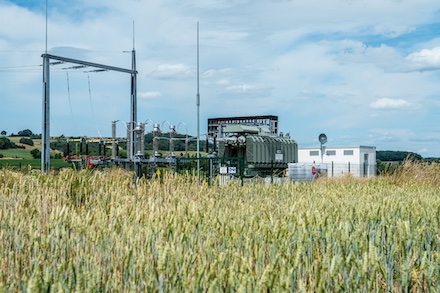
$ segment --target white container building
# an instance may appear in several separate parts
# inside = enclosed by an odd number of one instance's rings
[[[322,163],[327,164],[327,177],[340,176],[349,173],[357,177],[371,177],[376,176],[376,147],[370,146],[360,146],[356,147],[326,147],[323,153],[321,153],[321,147],[311,148],[298,148],[298,163]]]

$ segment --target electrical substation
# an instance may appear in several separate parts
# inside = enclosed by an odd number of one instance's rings
[[[200,125],[199,116],[200,96],[199,91],[198,30],[197,26],[197,92],[196,96],[197,114],[197,136],[189,137],[187,131],[187,126],[183,121],[176,125],[165,121],[161,124],[148,120],[140,123],[137,114],[137,84],[136,53],[133,42],[131,69],[127,69],[48,54],[43,54],[43,109],[41,171],[47,173],[50,168],[50,67],[67,63],[75,65],[69,68],[90,68],[93,72],[106,71],[113,71],[127,74],[130,79],[130,110],[128,123],[121,121],[126,127],[126,137],[116,137],[116,129],[118,120],[111,121],[111,137],[88,138],[82,137],[68,141],[64,160],[75,165],[89,168],[116,165],[134,171],[135,179],[145,175],[151,176],[161,168],[166,168],[174,172],[179,172],[183,170],[196,173],[200,183],[201,174],[211,182],[215,176],[220,174],[223,179],[260,177],[271,176],[282,176],[289,163],[296,163],[298,159],[298,145],[289,135],[278,132],[278,117],[273,115],[218,118],[208,118],[208,131],[206,135],[206,157],[200,157]],[[153,150],[150,156],[145,156],[145,138],[147,125],[152,126]],[[185,155],[176,156],[174,146],[177,140],[185,140]],[[159,150],[159,139],[167,139],[169,143],[169,153],[163,157]],[[188,142],[195,139],[197,143],[197,157],[188,156]],[[98,143],[98,154],[92,155],[89,150],[89,143]],[[183,137],[178,132],[180,126],[184,126],[187,134]],[[168,130],[164,130],[164,122],[168,123]],[[125,151],[124,156],[120,155],[120,149]],[[71,146],[72,142],[75,146],[75,151]]]
[[[136,143],[135,152],[131,153],[130,147],[132,136],[127,126],[127,137],[116,137],[116,131],[117,121],[111,121],[112,133],[111,138],[82,138],[70,140],[67,144],[67,150],[64,160],[77,166],[91,168],[118,165],[135,171],[138,176],[151,175],[157,172],[158,168],[166,168],[174,172],[197,168],[195,162],[200,162],[200,170],[204,176],[210,180],[217,175],[242,178],[280,176],[290,163],[298,162],[298,145],[288,134],[277,133],[277,116],[251,116],[247,117],[236,117],[208,119],[209,131],[205,143],[206,156],[199,158],[192,158],[188,156],[188,142],[196,137],[183,136],[178,134],[180,122],[178,126],[168,123],[168,130],[164,129],[164,123],[158,124],[151,121],[134,124],[133,132]],[[145,156],[145,132],[147,124],[152,127],[152,152],[150,156]],[[174,143],[178,140],[185,140],[185,154],[176,155]],[[164,157],[159,149],[159,142],[162,138],[169,141],[169,149]],[[92,155],[88,148],[91,143],[98,143],[98,155]],[[124,157],[119,156],[121,150],[125,151]],[[70,146],[75,143],[75,150]]]

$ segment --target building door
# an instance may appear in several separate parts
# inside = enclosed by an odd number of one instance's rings
[[[368,168],[369,170],[368,164],[369,154],[365,153],[367,154],[364,154],[363,170],[363,176],[368,176]]]

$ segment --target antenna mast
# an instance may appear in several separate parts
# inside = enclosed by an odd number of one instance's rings
[[[45,22],[45,52],[47,55],[48,41],[48,0],[46,0]]]
[[[133,33],[132,31],[133,37],[133,51],[135,48],[135,23],[133,19]]]
[[[197,167],[198,183],[200,186],[200,101],[199,80],[199,22],[197,22],[197,93],[196,97],[197,115]]]

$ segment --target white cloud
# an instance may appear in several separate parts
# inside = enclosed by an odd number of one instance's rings
[[[155,91],[153,92],[138,92],[137,97],[144,100],[154,100],[159,98],[163,95],[159,92],[155,92]]]
[[[386,23],[388,24],[384,24],[376,25],[374,26],[373,31],[375,34],[382,35],[394,38],[407,33],[414,32],[415,28],[410,26],[404,25],[390,25],[390,23]]]
[[[424,49],[420,51],[412,53],[405,58],[409,62],[412,69],[421,71],[430,70],[436,70],[440,69],[440,47],[436,47],[431,49]]]
[[[370,108],[375,109],[400,109],[407,108],[411,106],[411,103],[403,99],[402,99],[381,98],[380,98],[370,104]]]
[[[400,53],[395,49],[389,46],[382,44],[379,46],[369,46],[364,43],[345,40],[340,42],[335,42],[329,43],[329,46],[339,50],[336,61],[357,64],[362,63],[366,63],[373,64],[388,71],[396,71],[400,68],[401,58]]]
[[[218,86],[219,85],[222,86],[226,86],[230,84],[229,80],[225,79],[221,79],[216,82]]]
[[[219,76],[219,75],[222,76],[229,74],[233,71],[232,70],[231,68],[223,68],[225,69],[216,70],[212,69],[208,70],[203,73],[202,74],[203,77],[208,78]]]
[[[258,86],[249,84],[239,84],[241,85],[236,85],[227,87],[226,90],[227,92],[239,94],[260,94],[270,92],[271,88]]]
[[[167,79],[176,78],[180,79],[185,78],[194,74],[192,68],[182,63],[177,63],[179,64],[162,64],[156,67],[149,75],[149,77],[160,79]]]
[[[371,129],[368,131],[372,134],[370,134],[370,139],[376,143],[389,142],[393,142],[397,143],[408,140],[409,140],[417,135],[413,131],[409,129],[399,128],[384,129],[380,128],[375,128],[377,129]]]

